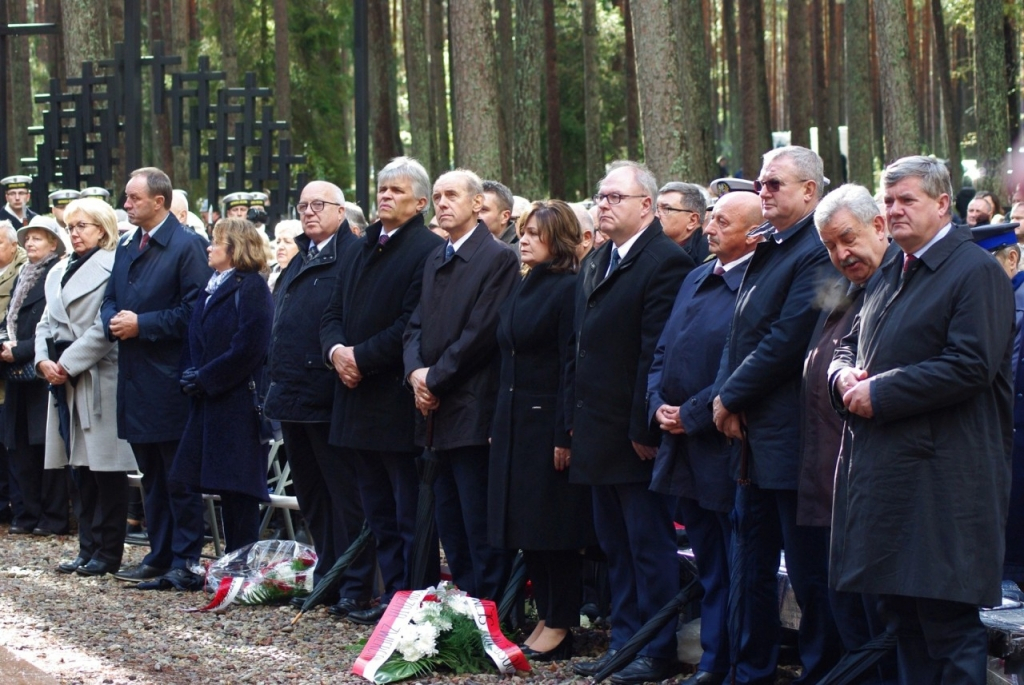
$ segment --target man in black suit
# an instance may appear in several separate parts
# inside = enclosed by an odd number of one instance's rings
[[[329,444],[330,423],[337,375],[324,361],[320,345],[320,322],[343,269],[342,252],[356,241],[345,220],[345,201],[342,191],[332,183],[314,180],[304,187],[297,206],[305,232],[294,239],[299,251],[279,277],[275,289],[275,315],[268,364],[270,381],[265,402],[266,417],[280,421],[298,503],[311,532],[318,557],[314,577],[319,580],[358,535],[364,518],[359,498],[354,467],[339,448]],[[344,575],[339,591],[340,599],[328,611],[344,619],[351,611],[368,608],[374,569],[372,549],[359,557]]]
[[[715,425],[729,438],[747,442],[736,476],[741,480],[734,511],[734,552],[731,568],[731,615],[740,617],[729,628],[737,650],[735,667],[737,683],[774,683],[780,626],[776,576],[783,547],[786,554],[786,567],[801,609],[800,652],[805,677],[812,683],[827,673],[840,655],[840,643],[830,610],[827,579],[829,529],[797,525],[796,517],[800,451],[799,395],[804,356],[820,312],[815,303],[817,293],[837,278],[811,220],[824,186],[822,159],[814,152],[796,145],[768,151],[755,187],[760,195],[766,235],[749,263],[736,302],[730,337],[722,356],[713,404]]]
[[[478,218],[484,195],[481,181],[472,171],[456,170],[442,175],[434,184],[432,198],[440,227],[449,233],[449,240],[426,259],[420,301],[404,334],[404,374],[414,392],[416,408],[433,423],[433,446],[442,465],[435,484],[437,528],[456,584],[473,596],[498,600],[507,581],[510,559],[506,551],[494,548],[488,543],[486,502],[490,430],[496,399],[500,358],[496,338],[499,309],[518,277],[518,257],[512,249],[494,238]],[[418,422],[416,444],[425,445],[425,421]]]
[[[597,199],[599,227],[609,239],[584,259],[576,290],[574,396],[566,409],[573,433],[571,481],[592,485],[595,529],[608,562],[612,602],[610,619],[612,631],[609,652],[599,660],[577,664],[574,671],[589,677],[678,591],[678,567],[670,497],[649,490],[653,462],[660,440],[660,429],[651,426],[647,414],[647,376],[658,339],[683,279],[695,264],[664,232],[655,216],[656,180],[645,166],[632,162],[616,162],[601,183]],[[675,626],[667,624],[630,664],[611,677],[620,684],[662,680],[670,675],[675,655]]]
[[[361,624],[376,624],[395,591],[412,588],[411,571],[418,489],[414,435],[415,408],[412,396],[404,385],[402,335],[420,297],[425,259],[444,242],[425,227],[423,214],[429,202],[430,184],[426,170],[414,159],[399,156],[378,172],[377,210],[379,220],[343,254],[343,269],[321,323],[321,343],[326,359],[338,374],[331,423],[330,443],[342,447],[355,467],[363,508],[375,538],[384,591],[379,605],[350,612],[347,620]]]

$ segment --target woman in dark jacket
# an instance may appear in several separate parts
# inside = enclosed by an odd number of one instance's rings
[[[524,652],[534,660],[569,659],[572,651],[571,627],[579,625],[581,548],[595,543],[589,487],[569,484],[570,438],[563,416],[564,381],[573,327],[573,300],[578,262],[575,250],[581,241],[581,230],[572,209],[563,201],[536,202],[520,219],[520,253],[528,271],[501,308],[498,336],[501,353],[501,372],[490,456],[488,519],[491,545],[522,550],[537,603],[540,622],[526,641]]]
[[[262,239],[250,221],[231,218],[216,223],[208,250],[209,264],[215,271],[204,293],[197,299],[189,326],[188,345],[185,349],[181,389],[192,398],[189,415],[169,479],[190,489],[220,495],[225,531],[225,549],[229,552],[259,540],[259,503],[268,500],[266,481],[266,452],[261,443],[255,397],[258,378],[269,345],[273,308],[269,290],[260,273],[267,265]]]
[[[62,470],[44,470],[44,455],[49,395],[46,382],[39,377],[32,380],[7,382],[4,409],[4,434],[12,472],[21,494],[22,506],[9,530],[11,534],[33,534],[43,536],[67,533],[69,525],[68,496],[66,473]],[[4,326],[6,335],[0,353],[4,365],[18,366],[35,360],[35,330],[45,308],[45,284],[47,275],[66,250],[55,221],[47,217],[38,216],[18,231],[18,243],[25,248],[28,260],[15,284]]]

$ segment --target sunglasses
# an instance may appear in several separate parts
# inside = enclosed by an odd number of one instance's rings
[[[755,192],[759,193],[765,188],[772,193],[777,193],[784,186],[788,184],[787,182],[772,178],[763,181],[758,179],[753,181],[753,188]],[[796,182],[801,184],[809,179],[802,179]]]

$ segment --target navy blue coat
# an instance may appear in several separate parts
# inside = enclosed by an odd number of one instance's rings
[[[444,241],[426,228],[422,215],[418,214],[401,227],[383,247],[377,245],[382,228],[379,222],[368,227],[366,235],[348,248],[343,257],[344,264],[329,306],[322,319],[320,333],[324,361],[330,366],[330,349],[339,344],[352,346],[362,379],[356,388],[350,389],[335,376],[335,390],[330,439],[331,444],[356,449],[396,452],[415,452],[414,431],[416,411],[412,394],[404,382],[402,337],[407,324],[420,299],[425,261]]]
[[[340,258],[346,248],[357,240],[351,232],[348,222],[344,221],[331,241],[310,261],[305,260],[311,240],[303,234],[294,239],[300,250],[277,280],[274,293],[274,320],[268,364],[270,381],[264,405],[266,416],[272,420],[317,423],[330,423],[337,374],[324,360],[320,343],[320,324],[344,265]]]
[[[171,214],[152,237],[144,251],[139,251],[141,231],[134,231],[120,240],[116,249],[113,267],[100,313],[107,336],[111,341],[110,320],[122,309],[138,314],[139,334],[136,338],[119,341],[117,408],[118,437],[134,443],[149,443],[179,440],[189,412],[187,398],[181,394],[179,385],[181,357],[194,302],[212,274],[202,244],[197,235],[184,229],[175,217]]]
[[[197,299],[189,329],[189,340],[182,362],[184,368],[196,368],[203,395],[191,398],[189,416],[169,478],[205,493],[237,492],[267,501],[265,448],[260,443],[258,416],[249,384],[262,367],[270,337],[273,304],[268,287],[260,274],[255,272],[234,272],[209,298],[204,291]]]
[[[817,296],[839,278],[813,225],[811,214],[788,230],[781,245],[770,235],[758,245],[745,273],[736,301],[730,336],[721,360],[715,391],[730,412],[745,414],[750,454],[748,475],[753,483],[764,489],[797,489],[800,464],[800,423],[798,410],[804,357],[820,313]]]
[[[653,428],[659,428],[654,416],[662,404],[680,407],[680,419],[687,433],[678,436],[663,432],[650,487],[654,491],[695,500],[704,509],[720,512],[732,511],[736,484],[729,472],[738,457],[738,442],[731,445],[714,426],[711,409],[712,393],[718,365],[727,338],[737,291],[743,278],[745,264],[738,265],[721,276],[713,275],[716,260],[699,267],[686,276],[657,346],[648,379],[649,417]]]

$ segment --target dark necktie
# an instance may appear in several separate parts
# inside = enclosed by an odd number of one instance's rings
[[[906,284],[906,283],[918,268],[920,259],[912,254],[905,254],[901,277],[901,286]]]
[[[620,261],[619,251],[618,253],[617,247],[613,247],[611,251],[611,255],[608,269],[606,273],[606,278],[616,269]]]
[[[449,242],[447,245],[445,252],[445,262],[451,260],[454,255],[455,251],[453,244]]]
[[[320,251],[318,247],[314,244],[312,244],[308,251],[307,261],[311,261],[316,258]]]
[[[389,240],[388,234],[382,231],[377,242],[378,247],[383,248]]]
[[[140,252],[144,250],[148,244],[150,237],[148,232],[143,232],[140,243],[139,250]]]

